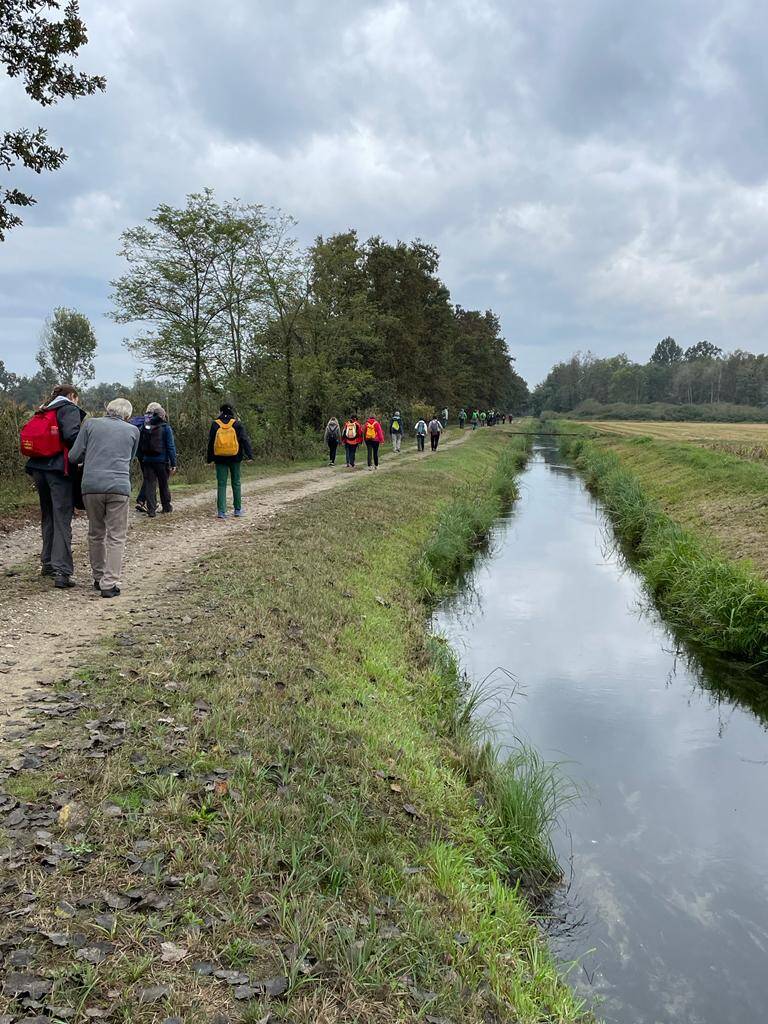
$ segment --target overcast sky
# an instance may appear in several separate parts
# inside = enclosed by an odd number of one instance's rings
[[[768,300],[765,292],[768,231],[768,5],[752,0],[647,0],[634,6],[615,0],[439,0],[432,2],[369,0],[81,0],[91,40],[79,64],[108,78],[107,93],[41,110],[26,100],[18,83],[0,78],[0,126],[45,125],[71,156],[62,170],[31,180],[38,204],[0,246],[0,356],[15,372],[31,372],[43,319],[56,304],[76,307],[92,317],[100,341],[99,380],[131,380],[138,366],[120,343],[127,329],[107,321],[110,279],[122,270],[116,255],[120,230],[141,222],[159,202],[182,204],[186,193],[212,185],[219,195],[279,206],[298,217],[303,240],[355,226],[361,235],[434,241],[442,254],[441,275],[458,304],[497,311],[517,367],[532,384],[577,349],[646,359],[657,339],[672,333],[684,346],[705,338],[725,347],[763,351]]]

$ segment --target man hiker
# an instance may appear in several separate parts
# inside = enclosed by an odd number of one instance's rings
[[[425,449],[425,438],[428,430],[426,421],[421,417],[417,422],[414,427],[417,443],[417,450],[422,453]]]
[[[430,437],[431,449],[434,453],[437,450],[440,436],[444,428],[443,427],[440,419],[435,416],[430,421],[428,425],[428,429]]]
[[[400,453],[403,435],[402,417],[399,411],[396,411],[390,422],[390,427],[389,429],[394,453]]]
[[[82,492],[89,523],[88,536],[89,555],[95,589],[100,591],[102,598],[114,598],[120,594],[123,562],[127,531],[131,488],[130,467],[139,445],[139,429],[129,422],[133,407],[127,399],[117,398],[108,404],[104,418],[90,418],[85,421],[69,454],[71,462],[83,464]]]
[[[351,469],[355,469],[355,463],[357,448],[363,441],[363,428],[357,417],[353,412],[345,423],[342,432],[342,441],[345,447],[346,466]]]
[[[466,410],[463,407],[458,414],[458,420],[460,429],[464,429],[467,416]]]
[[[472,413],[471,419],[472,425],[472,429],[473,431],[477,429],[479,420],[479,414],[476,408]]]
[[[74,586],[71,525],[74,512],[78,479],[74,471],[70,471],[69,452],[77,437],[86,414],[78,407],[79,398],[77,389],[71,383],[55,387],[50,398],[22,428],[20,440],[22,454],[27,457],[25,470],[31,477],[38,494],[41,516],[42,547],[41,556],[41,575],[53,577],[55,588],[64,589]]]
[[[209,434],[207,454],[207,463],[215,463],[217,482],[217,518],[223,520],[227,519],[227,485],[231,478],[234,514],[237,518],[242,516],[241,463],[244,457],[249,462],[253,462],[253,453],[251,443],[243,424],[236,416],[235,411],[231,404],[225,403],[220,406],[219,416],[212,422]]]
[[[139,453],[141,462],[146,513],[149,518],[155,518],[157,509],[157,489],[159,489],[162,513],[172,513],[171,495],[169,484],[169,476],[175,474],[177,466],[177,455],[173,431],[167,421],[165,410],[154,402],[155,406],[147,421],[140,429]]]
[[[441,416],[443,428],[447,428],[448,422],[448,411],[447,407],[443,408]]]

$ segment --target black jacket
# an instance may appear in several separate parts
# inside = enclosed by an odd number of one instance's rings
[[[207,463],[212,462],[226,464],[240,462],[244,459],[253,460],[253,453],[251,443],[247,433],[240,420],[235,419],[235,431],[239,444],[239,449],[236,455],[230,456],[214,455],[214,445],[217,432],[219,428],[217,422],[213,421],[210,428],[207,453]],[[231,422],[232,417],[221,415],[218,419],[225,423]]]
[[[67,450],[71,449],[77,436],[86,413],[76,405],[64,397],[58,397],[45,408],[55,408],[61,439]],[[28,459],[25,468],[27,472],[37,471],[65,473],[64,455],[62,451],[53,456],[32,458]]]

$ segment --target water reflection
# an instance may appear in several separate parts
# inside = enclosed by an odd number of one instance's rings
[[[522,501],[494,533],[490,550],[461,595],[440,612],[437,625],[457,648],[472,679],[485,679],[502,694],[492,717],[502,743],[522,734],[550,759],[568,762],[568,771],[587,796],[567,811],[567,822],[555,840],[563,865],[574,873],[552,942],[559,957],[581,961],[572,983],[605,1001],[600,1012],[610,1022],[720,1024],[762,1020],[768,987],[764,965],[768,942],[768,826],[765,792],[768,779],[768,687],[743,671],[682,647],[659,620],[637,577],[614,544],[602,512],[553,445],[541,445],[521,481]]]

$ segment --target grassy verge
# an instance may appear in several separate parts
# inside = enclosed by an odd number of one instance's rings
[[[469,743],[470,720],[458,690],[456,668],[442,645],[426,638],[423,594],[414,567],[433,534],[446,498],[465,485],[484,495],[509,440],[490,430],[461,446],[309,501],[252,533],[239,550],[217,553],[169,594],[166,620],[145,619],[137,602],[133,623],[81,679],[62,684],[50,707],[68,726],[46,725],[2,781],[0,861],[8,879],[0,886],[6,979],[0,1014],[55,1007],[51,1018],[81,1022],[103,1011],[117,1021],[264,1021],[323,1024],[350,1022],[570,1022],[583,1019],[582,1010],[559,978],[515,881],[521,867],[493,795],[487,789],[483,754]],[[538,827],[522,819],[522,799],[517,831]],[[525,790],[524,771],[514,783]]]
[[[697,490],[702,487],[702,478],[726,479],[733,485],[747,477],[752,478],[759,467],[707,451],[678,445],[664,446],[643,437],[626,442],[597,441],[564,436],[561,442],[564,453],[574,459],[586,476],[588,484],[598,493],[622,542],[630,549],[653,595],[668,622],[683,635],[704,648],[761,665],[768,659],[768,584],[749,561],[733,561],[723,551],[716,536],[685,527],[668,514],[658,498],[649,492],[646,480],[639,477],[625,462],[624,449],[674,447],[677,466],[694,465],[698,473]],[[658,474],[661,460],[656,458],[656,488],[662,487]],[[678,478],[674,488],[685,487]]]

